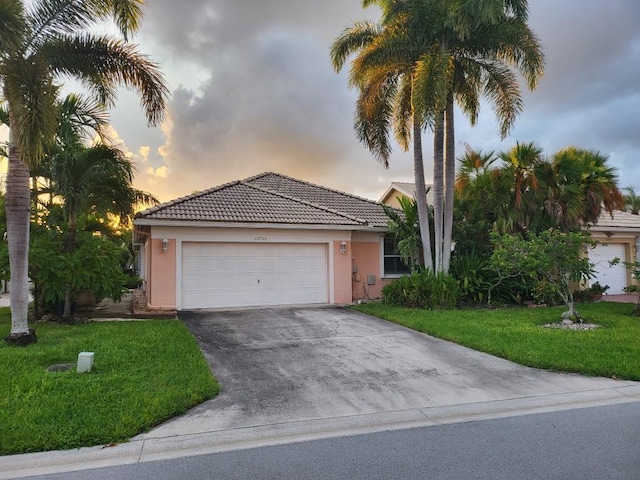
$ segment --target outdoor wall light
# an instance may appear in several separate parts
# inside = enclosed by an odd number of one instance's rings
[[[166,237],[162,239],[161,244],[161,248],[163,253],[167,253],[167,252],[169,248],[169,241]]]
[[[340,254],[344,254],[346,253],[347,245],[346,241],[342,241],[340,245]]]

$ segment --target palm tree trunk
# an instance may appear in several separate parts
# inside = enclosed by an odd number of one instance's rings
[[[28,319],[28,265],[29,247],[30,209],[29,168],[21,161],[19,149],[14,145],[11,127],[9,143],[9,163],[6,181],[6,204],[7,232],[11,279],[10,295],[11,315],[11,327],[10,334],[6,339],[8,343],[25,344],[36,342],[35,332],[29,330]]]
[[[428,209],[426,195],[426,191],[421,138],[421,124],[417,115],[418,114],[414,114],[413,129],[414,151],[414,172],[416,191],[416,200],[421,238],[423,247],[424,265],[429,270],[433,270],[433,259],[431,249],[431,244]]]
[[[66,254],[71,254],[75,249],[77,222],[77,216],[73,213],[68,213],[68,230],[64,245],[64,250]],[[64,306],[63,317],[70,317],[72,313],[71,309],[72,305],[72,293],[71,286],[69,285],[65,288],[64,301]]]
[[[446,159],[445,168],[444,222],[443,249],[443,271],[447,274],[449,270],[452,246],[452,235],[454,204],[455,170],[455,148],[454,125],[454,104],[453,97],[450,95],[448,99],[445,116],[445,146],[446,150],[445,157]]]
[[[31,189],[32,207],[34,215],[35,221],[37,223],[39,223],[38,206],[38,196],[39,194],[38,189],[37,176],[34,174],[31,178]]]
[[[445,111],[440,111],[437,115],[435,120],[434,137],[433,194],[434,192],[434,228],[435,238],[434,242],[435,258],[435,271],[439,272],[443,270],[443,191],[444,179],[443,175],[444,169],[444,125]]]

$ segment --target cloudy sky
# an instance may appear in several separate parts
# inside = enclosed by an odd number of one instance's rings
[[[328,49],[333,39],[356,19],[378,19],[376,9],[362,10],[359,0],[181,0],[149,0],[142,29],[135,41],[161,66],[172,94],[166,122],[160,127],[148,129],[135,95],[124,92],[112,114],[112,124],[139,167],[135,186],[155,194],[162,201],[266,171],[274,171],[377,200],[392,181],[413,181],[412,156],[397,148],[386,171],[354,137],[352,123],[355,92],[347,88],[346,71],[337,75],[331,68]],[[483,151],[510,149],[516,140],[537,142],[548,155],[569,144],[598,150],[610,157],[611,164],[618,168],[621,186],[632,186],[640,191],[640,2],[633,0],[530,0],[530,24],[543,43],[547,60],[546,73],[537,91],[525,94],[525,107],[509,137],[501,142],[490,106],[485,106],[475,128],[461,115],[456,120],[458,153],[463,151],[463,142]],[[431,172],[431,142],[425,138],[426,171]]]

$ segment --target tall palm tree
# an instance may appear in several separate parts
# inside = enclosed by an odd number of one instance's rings
[[[425,266],[429,269],[433,268],[431,249],[421,137],[425,121],[418,106],[424,100],[416,96],[418,79],[420,74],[419,54],[402,31],[402,16],[392,19],[393,2],[362,0],[363,7],[377,3],[383,10],[383,21],[378,24],[370,22],[358,22],[346,29],[332,44],[331,57],[335,70],[340,71],[352,54],[357,53],[350,70],[350,86],[357,88],[360,93],[356,104],[355,127],[357,137],[368,147],[383,166],[387,167],[391,149],[389,137],[392,130],[397,141],[404,150],[408,150],[413,139],[413,151],[416,198]],[[430,58],[425,61],[435,61]]]
[[[443,262],[442,269],[448,272],[451,249],[455,179],[454,101],[460,106],[473,125],[477,120],[480,96],[486,96],[493,104],[495,113],[499,121],[501,138],[505,138],[522,107],[516,71],[521,74],[530,90],[535,89],[544,69],[544,58],[540,42],[527,25],[528,0],[489,1],[482,2],[463,2],[454,12],[453,23],[457,36],[449,35],[449,41],[445,43],[451,51],[453,60],[451,72],[450,89],[446,97],[445,114],[445,154],[443,159],[434,158],[434,163],[445,162],[444,205]]]
[[[539,42],[526,25],[526,0],[484,0],[480,2],[466,2],[462,0],[406,0],[401,2],[389,0],[363,0],[363,6],[378,4],[383,13],[380,25],[358,23],[345,31],[333,44],[331,54],[336,71],[341,69],[350,54],[359,53],[352,64],[350,83],[360,89],[359,105],[356,110],[356,128],[359,138],[385,162],[390,152],[388,136],[392,124],[399,144],[406,149],[413,129],[416,200],[421,202],[424,167],[417,164],[421,130],[428,125],[434,128],[434,172],[435,262],[437,270],[448,270],[453,216],[453,193],[455,177],[455,163],[453,120],[453,102],[458,101],[474,123],[477,116],[481,94],[487,95],[503,123],[501,129],[505,135],[521,107],[516,75],[511,66],[521,70],[532,87],[542,72],[543,58]],[[418,203],[421,223],[426,223],[426,201],[424,208]],[[448,152],[448,167],[444,165],[445,147]],[[478,9],[469,7],[469,3],[482,4]],[[422,234],[425,249],[430,247]]]
[[[0,83],[3,98],[8,107],[10,128],[9,167],[7,178],[7,221],[12,287],[11,291],[12,325],[7,342],[25,344],[35,341],[35,335],[30,334],[27,319],[28,296],[27,279],[29,224],[29,169],[38,165],[44,155],[46,142],[56,134],[58,121],[55,105],[59,89],[55,82],[56,78],[70,76],[80,80],[103,105],[112,106],[116,99],[116,87],[121,84],[139,91],[149,124],[157,124],[163,117],[168,92],[156,65],[138,51],[136,46],[127,42],[128,35],[137,30],[142,15],[139,0],[6,0],[0,3]],[[96,24],[109,20],[119,28],[120,35],[101,35],[90,31]]]

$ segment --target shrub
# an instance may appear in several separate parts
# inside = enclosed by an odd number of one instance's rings
[[[491,282],[486,278],[492,274],[487,271],[488,258],[480,255],[474,251],[457,256],[452,259],[450,271],[452,276],[457,279],[460,287],[461,300],[466,303],[477,304],[488,302],[488,293],[491,288]]]
[[[457,280],[460,286],[461,301],[470,304],[506,304],[521,303],[531,296],[531,283],[522,276],[517,276],[502,278],[491,268],[490,257],[481,255],[475,251],[457,255],[453,258],[451,264],[451,273]]]
[[[460,289],[458,283],[453,276],[441,272],[435,273],[424,270],[408,276],[404,276],[385,286],[382,291],[382,298],[384,303],[392,305],[414,308],[439,309],[452,309],[457,305],[460,295]]]

